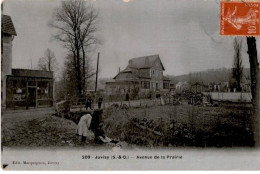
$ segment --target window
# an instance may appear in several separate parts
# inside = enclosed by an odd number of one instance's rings
[[[14,80],[13,83],[13,100],[15,101],[19,101],[26,100],[26,81],[20,80]]]
[[[155,73],[153,69],[151,69],[151,78],[154,78],[155,77]]]
[[[148,81],[144,81],[142,82],[143,86],[141,86],[145,89],[150,89],[150,82]]]
[[[169,89],[169,83],[165,82],[163,84],[163,89]]]
[[[46,82],[38,82],[37,89],[37,98],[40,99],[48,99],[49,97],[49,86],[48,82],[44,81]]]

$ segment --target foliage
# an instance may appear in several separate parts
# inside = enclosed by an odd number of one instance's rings
[[[122,141],[126,141],[127,143],[150,147],[167,146],[197,146],[201,147],[210,146],[251,146],[254,144],[252,134],[250,111],[248,107],[236,107],[230,106],[219,108],[219,107],[185,106],[156,106],[158,107],[142,108],[136,108],[122,109],[119,107],[111,107],[105,110],[103,118],[104,120],[107,136],[114,138],[118,138]]]
[[[133,87],[135,88],[131,89],[130,95],[132,96],[129,98],[133,99],[136,99],[138,96],[140,89],[139,87]]]
[[[242,58],[241,54],[242,44],[242,40],[239,41],[236,37],[234,40],[234,63],[232,71],[232,77],[235,79],[236,83],[237,91],[241,91],[241,84],[243,72]]]

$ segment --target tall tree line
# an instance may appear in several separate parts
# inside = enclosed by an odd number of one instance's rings
[[[242,39],[240,40],[237,38],[235,38],[234,41],[234,62],[232,72],[232,76],[235,80],[235,86],[237,89],[237,91],[241,91],[241,85],[243,74],[242,56],[241,54],[242,46]]]

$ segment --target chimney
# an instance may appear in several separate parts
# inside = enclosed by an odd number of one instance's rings
[[[132,63],[132,59],[129,60],[129,64],[131,67]]]

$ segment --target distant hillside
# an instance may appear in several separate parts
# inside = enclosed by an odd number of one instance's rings
[[[166,76],[168,77],[175,83],[187,81],[194,81],[206,83],[213,82],[227,82],[231,80],[232,76],[232,69],[230,68],[221,68],[219,69],[211,69],[204,71],[199,72],[195,72],[187,74],[176,76]],[[248,68],[244,68],[243,73],[243,80],[248,79],[249,79],[250,75],[250,71]]]

